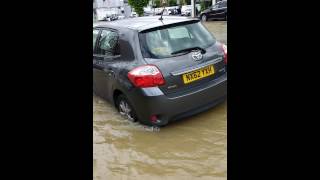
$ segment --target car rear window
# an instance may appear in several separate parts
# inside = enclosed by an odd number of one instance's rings
[[[179,26],[181,27],[169,28],[168,30],[168,34],[170,39],[188,38],[190,38],[190,34],[187,28],[183,26]]]
[[[199,22],[190,24],[182,25],[161,29],[140,33],[139,36],[142,53],[145,58],[154,58],[158,59],[171,57],[172,56],[176,56],[171,54],[173,52],[193,47],[207,48],[215,43],[215,39],[209,31]]]

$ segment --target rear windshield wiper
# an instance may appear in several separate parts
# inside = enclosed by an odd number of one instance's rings
[[[190,47],[192,48],[188,48],[176,51],[172,52],[171,55],[172,55],[185,52],[187,53],[193,50],[200,50],[202,54],[203,52],[203,54],[206,53],[206,50],[200,47]]]

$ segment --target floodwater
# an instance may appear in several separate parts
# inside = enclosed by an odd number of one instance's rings
[[[167,180],[191,180],[195,179],[206,180],[227,180],[227,174],[227,103],[225,102],[207,111],[191,117],[170,124],[157,131],[138,123],[133,123],[129,122],[120,116],[112,105],[97,96],[93,96],[93,176],[93,180],[151,180],[156,179]],[[206,25],[219,41],[226,43],[226,38],[227,26],[225,21],[220,21],[216,22],[207,22]]]

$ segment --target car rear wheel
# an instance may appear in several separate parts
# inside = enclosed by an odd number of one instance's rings
[[[120,114],[130,121],[133,122],[137,121],[137,117],[135,112],[125,95],[121,94],[117,97],[116,105],[118,110]]]
[[[207,21],[207,17],[204,13],[201,17],[202,22],[203,21]]]

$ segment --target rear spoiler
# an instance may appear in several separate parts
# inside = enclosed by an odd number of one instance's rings
[[[165,29],[171,27],[179,26],[184,25],[196,23],[200,22],[200,20],[195,18],[189,20],[176,23],[168,24],[164,24],[159,26],[146,29],[139,30],[138,32],[140,33],[144,33],[157,30]]]

